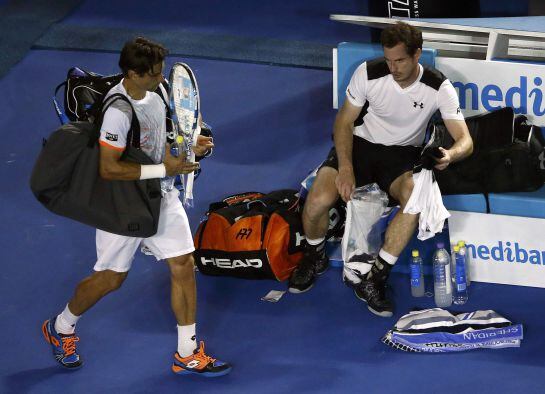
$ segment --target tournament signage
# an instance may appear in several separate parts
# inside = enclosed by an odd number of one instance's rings
[[[470,275],[472,280],[482,282],[540,287],[545,288],[545,240],[541,235],[545,226],[545,219],[530,218],[511,216],[453,211],[449,211],[452,215],[449,220],[450,238],[456,240],[467,239],[467,247],[470,260]]]
[[[541,126],[545,126],[545,65],[512,62],[506,61],[488,61],[469,59],[437,57],[435,61],[436,67],[448,77],[457,91],[460,99],[460,106],[465,116],[469,116],[507,106],[513,107],[516,114],[526,114],[532,123]]]

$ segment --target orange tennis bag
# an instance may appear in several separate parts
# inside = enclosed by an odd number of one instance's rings
[[[289,278],[291,271],[299,264],[303,255],[304,239],[299,202],[299,193],[294,190],[279,190],[267,194],[251,192],[230,196],[219,202],[211,204],[205,220],[200,224],[195,237],[195,261],[200,272],[208,275],[231,276],[248,279],[274,279],[281,281]]]

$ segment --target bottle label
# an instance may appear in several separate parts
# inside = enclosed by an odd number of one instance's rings
[[[446,281],[446,294],[452,294],[452,287],[451,270],[450,263],[448,263],[444,266],[445,268],[445,274],[446,278],[449,278]]]
[[[461,291],[465,290],[466,284],[466,279],[465,266],[464,257],[460,255],[456,255],[456,283],[458,291]],[[464,289],[460,290],[460,287],[463,283],[463,288]]]
[[[412,264],[410,265],[411,285],[413,287],[419,287],[420,285],[421,269],[420,264]]]

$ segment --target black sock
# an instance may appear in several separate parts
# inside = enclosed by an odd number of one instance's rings
[[[391,269],[394,267],[388,263],[379,256],[377,256],[376,260],[367,276],[367,279],[373,279],[377,283],[382,283],[384,284],[387,280],[389,276]]]
[[[319,260],[325,258],[326,254],[326,240],[324,239],[323,241],[316,245],[312,245],[307,242],[306,243],[306,249],[314,259]]]

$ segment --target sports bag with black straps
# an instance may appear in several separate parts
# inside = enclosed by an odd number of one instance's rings
[[[541,158],[544,154],[544,145],[543,137],[539,128],[528,123],[524,116],[515,116],[513,108],[507,107],[487,113],[466,118],[466,122],[473,141],[474,148],[471,156],[463,160],[449,165],[444,171],[434,171],[435,176],[442,194],[465,194],[513,192],[524,191],[533,191],[542,187],[545,181],[545,171]],[[441,146],[448,149],[454,142],[443,123],[439,122],[432,124],[434,142],[428,147],[427,152],[434,152],[433,147]]]
[[[161,199],[160,179],[128,181],[115,181],[103,179],[99,174],[99,132],[101,121],[100,115],[95,124],[88,121],[67,123],[51,134],[45,143],[34,166],[30,181],[32,191],[40,203],[54,213],[111,233],[136,237],[149,237],[157,232]],[[152,160],[140,149],[140,130],[137,118],[133,108],[131,125],[127,145],[121,159],[141,164],[153,164]],[[110,105],[117,100],[123,100],[130,104],[129,100],[124,95],[114,94],[107,99],[99,113],[103,114]]]
[[[303,255],[304,240],[298,194],[296,190],[279,190],[266,194],[255,192],[244,193],[231,196],[219,202],[211,204],[205,220],[200,224],[195,237],[195,250],[194,255],[197,267],[201,273],[211,275],[231,276],[248,279],[275,279],[279,281],[287,279],[292,271],[299,263]]]

